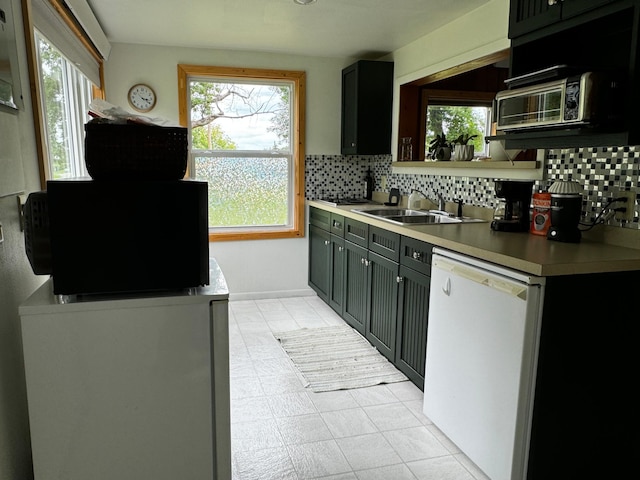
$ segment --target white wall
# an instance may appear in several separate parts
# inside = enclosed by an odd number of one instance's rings
[[[340,106],[341,70],[355,59],[309,57],[250,52],[146,46],[127,44],[114,44],[105,69],[105,82],[107,89],[107,101],[128,108],[126,95],[130,86],[138,82],[148,82],[156,91],[159,103],[150,115],[163,117],[178,123],[177,63],[190,64],[304,70],[307,75],[306,154],[340,154]],[[396,90],[395,101],[400,84],[508,47],[507,33],[508,21],[508,0],[493,0],[468,15],[393,53],[389,58],[395,61]],[[228,281],[232,297],[240,298],[310,293],[307,284],[307,263],[308,243],[306,235],[303,239],[227,242],[214,242],[209,248],[220,264]],[[392,140],[396,141],[396,121]],[[397,103],[394,107],[394,118],[397,118]]]
[[[347,59],[311,57],[204,49],[191,49],[119,44],[113,44],[111,53],[105,69],[105,82],[108,102],[129,109],[126,96],[130,86],[138,82],[146,82],[154,88],[158,96],[157,107],[148,115],[165,118],[177,124],[178,117],[177,64],[188,64],[300,70],[306,71],[306,154],[340,154],[340,109],[341,69],[352,63]],[[307,284],[307,237],[299,239],[260,240],[210,243],[211,254],[215,256],[227,278],[232,298],[265,297],[280,295],[300,295],[312,293]]]
[[[24,235],[20,228],[16,195],[0,196],[0,219],[4,234],[4,242],[0,243],[0,480],[20,480],[32,478],[31,457],[19,316],[18,307],[46,278],[34,275],[26,257],[24,245]],[[27,192],[40,190],[39,176],[35,148],[35,136],[29,91],[28,70],[22,28],[20,1],[12,0],[12,7],[15,18],[21,89],[24,94],[24,107],[17,114],[0,111],[0,159],[7,155],[17,156],[22,163],[22,174],[8,175],[16,185],[3,185],[3,192],[15,191],[23,189]],[[5,176],[11,172],[0,171],[0,175]],[[3,163],[3,168],[10,168],[7,163]]]

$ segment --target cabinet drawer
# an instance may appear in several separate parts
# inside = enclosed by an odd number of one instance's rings
[[[332,213],[331,212],[330,221],[330,232],[335,235],[336,235],[342,238],[344,237],[345,227],[345,221],[344,216]]]
[[[309,212],[309,223],[318,227],[329,232],[331,223],[330,220],[331,213],[325,210],[313,207],[310,207]]]
[[[357,245],[362,246],[366,248],[368,243],[368,236],[369,224],[364,223],[350,218],[346,218],[345,221],[344,231],[344,235],[345,239]]]
[[[425,242],[408,237],[403,236],[401,240],[400,255],[399,263],[421,273],[428,275],[430,276],[432,252],[433,245]]]
[[[396,262],[399,260],[400,248],[400,235],[396,233],[388,231],[378,227],[373,226],[369,226],[368,249],[374,252]]]

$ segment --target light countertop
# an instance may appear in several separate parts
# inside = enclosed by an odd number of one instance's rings
[[[547,240],[544,236],[533,235],[527,232],[514,233],[506,232],[497,232],[490,229],[490,223],[434,224],[415,226],[402,226],[351,212],[352,205],[332,207],[319,202],[307,201],[308,205],[332,212],[447,249],[506,267],[539,276],[554,276],[640,270],[640,249],[621,247],[584,239],[579,243],[565,243]]]

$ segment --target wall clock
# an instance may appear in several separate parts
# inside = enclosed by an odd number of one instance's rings
[[[154,108],[156,101],[156,95],[154,90],[149,86],[140,82],[139,84],[134,85],[129,89],[128,96],[129,104],[136,110],[140,112],[147,112]]]

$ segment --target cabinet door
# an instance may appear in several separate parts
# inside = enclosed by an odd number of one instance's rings
[[[339,315],[343,316],[344,294],[344,262],[345,256],[344,247],[345,243],[344,239],[335,235],[331,235],[330,256],[330,282],[328,303]]]
[[[399,287],[398,298],[397,336],[395,362],[396,367],[406,375],[419,389],[424,389],[424,383],[429,301],[430,277],[401,265],[399,273],[401,280]]]
[[[328,297],[330,284],[330,244],[331,246],[330,233],[313,225],[309,225],[309,268],[308,277],[309,285],[318,295],[322,299],[328,303]]]
[[[510,4],[509,25],[509,38],[513,38],[536,30],[547,26],[561,20],[562,6],[560,1],[556,4],[550,6],[548,0],[511,0]]]
[[[375,253],[369,252],[369,296],[368,301],[369,311],[367,317],[365,338],[393,363],[395,359],[397,306],[398,290],[398,263],[392,261]]]
[[[343,70],[342,75],[342,119],[341,152],[344,156],[357,154],[364,155],[391,154],[391,137],[393,86],[393,62],[361,60]]]
[[[357,82],[357,64],[353,64],[343,70],[342,77],[342,119],[341,152],[344,154],[355,154],[357,150],[357,97],[358,93]]]
[[[362,247],[347,241],[345,242],[344,257],[344,283],[345,285],[343,319],[350,325],[365,337],[365,327],[367,315],[367,296],[368,288],[367,278],[368,266],[368,251]]]

